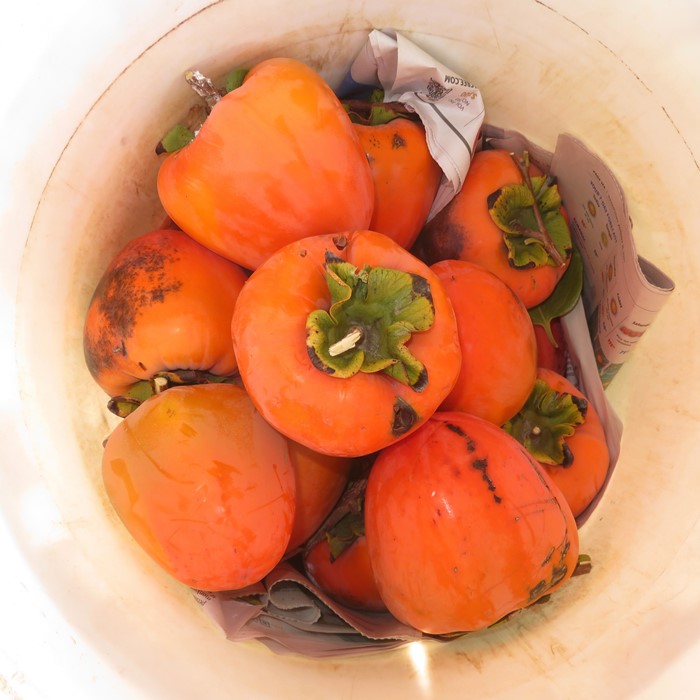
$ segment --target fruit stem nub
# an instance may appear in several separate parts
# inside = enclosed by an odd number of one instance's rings
[[[185,80],[199,97],[203,99],[209,111],[220,101],[222,95],[209,78],[197,70],[188,70],[185,74]]]
[[[328,353],[333,357],[337,356],[350,349],[354,348],[362,340],[363,336],[362,330],[359,328],[352,328],[345,336],[336,342],[329,346]]]

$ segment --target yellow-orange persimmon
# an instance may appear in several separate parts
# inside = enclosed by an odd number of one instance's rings
[[[116,426],[106,443],[101,466],[106,492],[121,520],[136,541],[167,573],[188,586],[211,591],[238,589],[261,580],[283,557],[291,536],[295,512],[295,476],[286,440],[265,422],[253,406],[243,388],[229,383],[173,387],[147,400]]]
[[[351,121],[335,94],[319,74],[302,62],[287,58],[271,58],[258,63],[248,72],[242,84],[221,98],[214,106],[192,142],[167,156],[160,167],[157,184],[160,199],[169,216],[180,228],[211,249],[249,269],[254,269],[282,245],[306,236],[368,226],[374,206],[374,190],[369,165]]]

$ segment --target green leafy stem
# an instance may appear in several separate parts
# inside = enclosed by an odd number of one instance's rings
[[[521,174],[522,182],[507,185],[497,190],[489,196],[487,202],[491,218],[503,232],[510,263],[517,268],[539,267],[543,265],[564,266],[569,256],[572,246],[568,224],[562,212],[562,201],[556,184],[551,176],[531,177],[529,173],[529,154],[525,151],[522,156],[511,155]]]

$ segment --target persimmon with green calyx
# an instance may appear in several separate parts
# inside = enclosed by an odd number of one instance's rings
[[[460,412],[437,412],[413,434],[379,452],[369,474],[365,499],[365,531],[374,578],[382,600],[395,618],[426,633],[445,635],[480,630],[558,590],[571,576],[577,565],[579,541],[573,514],[559,489],[520,444],[499,427],[483,419]]]
[[[369,164],[352,123],[337,97],[319,74],[300,61],[286,58],[273,58],[260,62],[245,73],[241,85],[222,96],[212,87],[210,112],[191,142],[165,157],[158,174],[157,189],[166,212],[179,227],[207,247],[249,269],[255,269],[279,247],[306,236],[368,227],[374,207],[374,188]]]
[[[518,413],[503,425],[503,429],[518,440],[528,450],[563,493],[575,516],[581,515],[592,502],[604,484],[610,465],[610,456],[601,419],[593,406],[579,389],[564,376],[550,369],[539,368],[536,383],[528,400]]]
[[[521,157],[501,149],[486,149],[475,154],[461,190],[422,230],[415,244],[415,253],[429,264],[445,259],[460,259],[479,264],[500,277],[519,297],[528,309],[537,305],[549,297],[569,265],[572,246],[566,215],[555,183],[530,163],[527,154]]]
[[[147,400],[117,425],[106,442],[102,463],[103,484],[114,509],[133,538],[163,570],[180,582],[199,590],[216,591],[239,589],[259,581],[279,563],[289,543],[295,515],[295,475],[286,440],[261,418],[243,388],[228,383],[173,387]]]
[[[462,361],[454,312],[440,280],[427,266],[387,236],[365,229],[341,234],[309,237],[280,249],[252,274],[238,298],[232,321],[232,335],[241,378],[258,410],[278,431],[320,453],[354,457],[370,454],[416,430],[437,408],[455,384]]]
[[[427,144],[425,130],[418,117],[407,111],[401,103],[383,103],[383,90],[374,91],[368,101],[352,101],[344,103],[369,160],[375,189],[375,201],[373,214],[368,228],[385,234],[406,248],[411,247],[428,217],[442,177],[442,170],[432,156]]]
[[[83,331],[84,356],[89,371],[97,383],[111,398],[132,393],[131,399],[142,400],[152,393],[151,381],[163,372],[172,383],[183,383],[185,375],[193,381],[212,381],[236,374],[237,366],[230,334],[230,321],[238,295],[247,278],[247,273],[238,265],[212,252],[181,231],[171,229],[152,231],[132,239],[111,259],[94,292],[86,313]],[[122,403],[122,408],[128,409],[129,401]]]
[[[364,524],[364,492],[367,479],[360,479],[351,483],[338,506],[321,529],[309,542],[304,553],[304,569],[314,584],[335,601],[343,605],[357,609],[378,612],[386,610],[377,588],[369,557]]]

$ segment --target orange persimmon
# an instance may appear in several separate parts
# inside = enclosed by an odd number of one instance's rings
[[[351,457],[369,454],[405,436],[427,420],[452,389],[459,373],[461,357],[454,312],[440,280],[428,267],[388,237],[372,231],[358,230],[341,234],[310,237],[288,245],[275,253],[252,274],[238,298],[232,321],[232,335],[241,378],[258,410],[275,428],[292,439],[322,453]]]
[[[504,429],[524,445],[562,492],[576,517],[588,507],[602,488],[610,466],[610,456],[602,423],[594,407],[580,390],[561,374],[546,368],[539,368],[536,384],[531,395],[521,411],[504,425]]]
[[[481,266],[461,260],[445,260],[430,266],[439,277],[452,303],[456,316],[463,361],[459,378],[455,386],[443,403],[440,410],[457,410],[481,417],[499,426],[518,411],[527,399],[534,384],[537,370],[537,347],[534,328],[527,310],[520,300],[502,280]]]
[[[241,85],[220,98],[191,142],[167,156],[160,167],[157,183],[159,196],[167,213],[179,227],[207,247],[249,269],[254,269],[283,244],[311,235],[365,227],[370,223],[374,204],[374,189],[369,165],[351,121],[335,94],[318,73],[300,61],[287,58],[272,58],[258,63],[247,73]]]
[[[423,125],[400,116],[384,124],[355,124],[355,129],[366,152],[372,172],[375,190],[375,205],[369,229],[386,234],[405,248],[410,248],[427,219],[440,183],[442,170],[431,155],[426,142],[425,131]]]
[[[385,611],[386,607],[380,597],[371,566],[364,525],[364,502],[367,477],[360,477],[352,480],[328,519],[306,545],[303,555],[303,563],[305,571],[314,584],[335,601],[352,608],[371,611]]]
[[[383,602],[397,619],[429,634],[446,634],[479,630],[557,590],[572,574],[578,561],[578,534],[573,515],[561,492],[520,444],[498,427],[475,416],[457,412],[438,412],[414,433],[380,452],[369,474],[365,499],[365,530],[373,574]]]
[[[182,232],[170,229],[149,232],[130,241],[112,259],[95,290],[86,314],[83,333],[84,356],[90,373],[99,385],[111,396],[124,395],[135,383],[167,370],[196,370],[220,376],[231,376],[237,368],[230,332],[230,322],[237,297],[248,275],[241,267],[207,249]]]
[[[510,286],[528,308],[538,305],[549,296],[567,268],[571,254],[571,239],[565,215],[556,186],[537,174],[537,170],[505,150],[493,149],[476,152],[461,190],[423,229],[416,243],[416,254],[430,264],[445,259],[461,259],[479,264],[494,273]],[[537,202],[537,215],[532,203]]]

